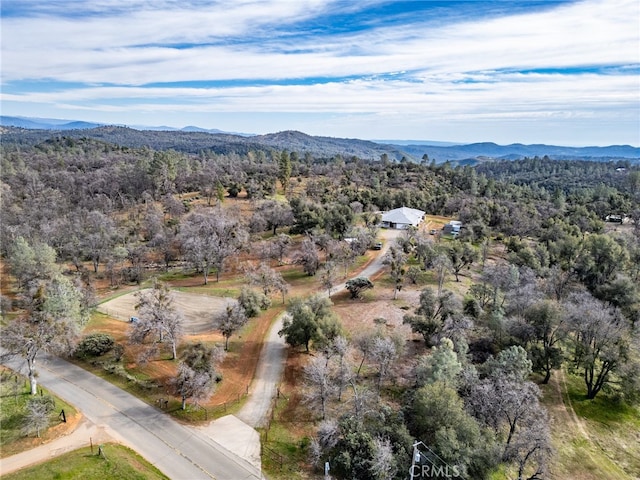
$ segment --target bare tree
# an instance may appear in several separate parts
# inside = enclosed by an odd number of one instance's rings
[[[26,406],[27,411],[24,420],[22,431],[27,435],[35,430],[37,437],[40,438],[41,431],[47,428],[49,424],[49,416],[55,407],[55,401],[51,396],[48,395],[39,397],[35,396],[29,399]]]
[[[179,256],[179,242],[173,229],[171,228],[163,228],[151,238],[147,245],[159,254],[164,264],[165,272],[169,269],[171,262],[175,261]]]
[[[72,352],[79,329],[88,318],[87,313],[82,307],[82,297],[80,293],[68,279],[60,275],[56,275],[52,279],[32,282],[29,291],[25,293],[26,312],[23,316],[16,319],[3,328],[0,344],[6,351],[6,356],[20,356],[26,361],[32,396],[37,393],[37,381],[36,362],[37,356],[42,352],[60,354]]]
[[[438,285],[438,296],[442,293],[444,285],[448,271],[452,268],[451,262],[448,256],[441,253],[434,258],[432,264],[433,268],[435,272]]]
[[[332,261],[327,261],[320,269],[320,277],[322,286],[326,289],[329,296],[331,296],[333,287],[334,287],[337,281],[337,271],[336,264]]]
[[[516,287],[520,281],[520,271],[515,265],[504,263],[487,266],[482,273],[482,279],[483,283],[489,286],[492,292],[491,309],[493,311],[503,308],[506,298],[507,293]]]
[[[302,265],[304,272],[311,276],[315,275],[320,265],[320,261],[318,252],[314,242],[311,238],[305,238],[302,242],[300,251],[297,253],[295,263]]]
[[[377,388],[379,393],[383,381],[387,375],[390,367],[394,360],[398,357],[399,353],[397,344],[391,337],[376,337],[373,342],[371,353],[372,360],[377,363],[378,369]]]
[[[221,173],[217,164],[212,161],[207,161],[204,165],[197,178],[197,182],[200,187],[200,192],[207,198],[207,205],[211,206],[211,201],[215,198],[220,185],[219,180]]]
[[[289,204],[273,200],[265,200],[259,204],[253,216],[252,224],[264,223],[265,227],[272,230],[274,236],[277,235],[277,227],[292,225],[294,221],[292,210]]]
[[[370,356],[373,350],[374,346],[375,339],[379,336],[379,333],[374,331],[366,331],[361,333],[354,339],[354,344],[359,351],[362,355],[356,374],[356,378],[359,378],[360,373],[363,366],[365,362]]]
[[[472,410],[476,418],[482,419],[498,433],[504,433],[506,438],[504,442],[506,450],[519,427],[528,426],[538,420],[537,412],[542,408],[539,404],[538,399],[541,394],[539,388],[530,381],[520,382],[502,377],[483,380],[476,386],[470,399]]]
[[[269,296],[272,292],[277,291],[281,293],[284,304],[286,294],[288,291],[288,285],[279,272],[271,268],[266,263],[262,263],[257,267],[250,265],[246,270],[246,276],[250,284],[258,286],[262,289],[264,295]]]
[[[395,478],[398,469],[396,463],[391,442],[388,438],[375,437],[373,440],[371,467],[371,472],[375,480],[386,480]]]
[[[341,401],[342,394],[345,387],[353,376],[352,372],[353,368],[352,364],[347,357],[350,345],[346,337],[339,335],[330,342],[327,348],[336,359],[337,363],[334,374],[334,381],[336,385],[338,401]]]
[[[628,325],[617,310],[608,307],[602,302],[594,298],[587,292],[570,296],[568,302],[564,305],[567,311],[569,326],[572,332],[574,347],[574,365],[582,370],[587,390],[587,398],[593,399],[610,380],[610,374],[618,369],[624,362],[624,355],[629,330]]]
[[[510,315],[515,315],[522,316],[528,308],[535,305],[544,299],[544,294],[539,288],[536,274],[530,267],[523,266],[518,269],[516,277],[517,281],[506,291],[506,313]]]
[[[239,219],[221,208],[217,208],[209,211],[199,210],[186,217],[182,223],[179,237],[186,257],[195,267],[203,273],[205,286],[208,282],[208,276],[211,270],[215,268],[217,281],[219,281],[219,274],[224,270],[227,259],[241,250],[248,240],[248,234],[240,223]]]
[[[405,273],[405,265],[407,261],[407,256],[400,245],[394,244],[385,255],[382,263],[390,267],[390,275],[394,285],[394,300],[397,299],[397,293],[401,290]]]
[[[112,220],[100,211],[95,210],[88,213],[84,219],[82,242],[82,249],[85,255],[91,259],[94,268],[94,272],[97,272],[100,261],[111,249],[113,245],[115,226]]]
[[[272,241],[273,247],[277,261],[281,266],[284,262],[284,258],[289,247],[291,243],[291,238],[289,235],[281,233],[282,234],[278,234]]]
[[[235,303],[227,306],[225,310],[214,316],[213,323],[214,328],[220,331],[225,339],[225,351],[228,351],[228,343],[230,337],[247,323],[248,318],[244,309],[239,303]]]
[[[557,264],[550,267],[544,280],[543,287],[546,294],[558,301],[564,300],[570,292],[572,283],[571,281],[574,276],[573,270],[564,270]]]
[[[13,306],[13,302],[10,297],[0,294],[0,315],[3,321],[6,321],[8,313],[12,310]]]
[[[192,398],[199,400],[208,398],[213,392],[217,375],[217,365],[221,362],[224,357],[224,352],[218,347],[210,348],[201,343],[196,343],[188,346],[182,354],[179,365],[177,375],[172,384],[176,393],[181,397],[183,411],[186,407],[186,403],[187,399]]]
[[[521,429],[510,443],[503,456],[503,460],[515,463],[518,469],[518,480],[541,480],[546,478],[548,460],[549,460],[552,454],[551,439],[549,428],[549,420],[544,410],[541,409],[537,411],[538,419],[525,428]]]
[[[328,358],[324,356],[320,356],[312,359],[304,368],[305,378],[309,388],[306,394],[306,402],[315,407],[319,407],[322,419],[326,419],[326,412],[327,402],[333,394],[335,387],[333,380],[333,371]]]
[[[151,291],[142,291],[137,294],[138,300],[136,307],[138,314],[138,321],[132,323],[132,328],[129,337],[132,343],[141,344],[151,336],[155,336],[153,343],[169,342],[171,347],[172,359],[177,359],[177,345],[182,336],[184,319],[182,315],[175,307],[173,294],[167,285],[156,280]]]

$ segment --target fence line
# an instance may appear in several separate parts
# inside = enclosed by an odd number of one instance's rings
[[[278,385],[276,392],[271,401],[270,406],[270,410],[267,419],[263,428],[263,432],[261,440],[261,454],[275,462],[280,471],[286,470],[293,472],[298,470],[298,466],[288,453],[280,453],[273,448],[269,447],[269,433],[271,428],[272,422],[276,420],[276,411],[280,401],[288,402],[289,398],[281,390]],[[278,421],[285,422],[289,420],[283,419],[281,414],[278,414]]]
[[[227,396],[227,400],[223,402],[213,406],[209,407],[208,410],[213,415],[221,411],[226,412],[228,408],[239,403],[248,396],[249,390],[249,385],[247,385],[243,392],[237,390],[235,392]]]

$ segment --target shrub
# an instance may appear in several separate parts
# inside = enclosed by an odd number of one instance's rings
[[[92,333],[84,337],[78,344],[75,350],[75,355],[80,358],[83,358],[89,356],[101,356],[112,350],[114,348],[115,342],[114,338],[110,335],[105,333],[95,332],[97,333]]]
[[[260,292],[244,287],[243,287],[238,300],[239,304],[243,307],[248,318],[252,318],[258,316],[261,310],[265,310],[270,307],[271,301],[267,296]]]
[[[354,299],[361,298],[361,293],[365,290],[374,288],[374,284],[366,277],[356,277],[358,278],[351,279],[346,282],[346,288],[351,294],[351,298]]]

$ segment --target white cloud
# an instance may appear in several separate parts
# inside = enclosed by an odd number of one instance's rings
[[[294,47],[312,53],[286,54],[291,45],[275,43],[268,50],[281,46],[282,52],[265,51],[263,44],[219,45],[180,49],[163,47],[165,43],[205,43],[232,35],[249,37],[258,31],[310,16],[328,6],[317,2],[234,2],[231,9],[218,5],[202,10],[142,11],[123,18],[99,17],[88,20],[38,18],[3,21],[3,76],[5,80],[48,78],[65,81],[135,84],[197,80],[300,78],[310,76],[366,75],[401,70],[435,72],[458,72],[510,68],[562,67],[614,63],[637,63],[640,38],[637,20],[640,14],[640,4],[633,0],[586,2],[540,13],[531,13],[477,22],[473,21],[422,31],[419,22],[407,26],[375,29],[356,34],[314,38]]]
[[[92,10],[90,16],[54,17],[58,3],[46,4],[29,18],[2,18],[2,102],[8,105],[39,105],[48,108],[125,114],[136,111],[202,113],[265,112],[340,113],[338,124],[343,125],[351,115],[381,115],[414,126],[428,117],[459,121],[489,122],[603,119],[638,122],[638,56],[640,4],[635,0],[588,0],[543,11],[438,25],[417,16],[410,24],[388,26],[379,21],[374,28],[353,33],[303,36],[294,35],[298,23],[346,6],[343,2],[272,0],[267,2],[250,0],[229,2],[175,1],[138,2],[133,9],[129,0],[74,2],[77,6]],[[149,88],[146,83],[205,82],[227,82],[229,86],[190,88]],[[48,80],[89,86],[38,90],[37,82],[46,86]],[[18,94],[12,85],[33,80],[33,90]],[[272,80],[269,86],[237,84],[238,79],[250,84],[252,80]],[[598,66],[611,67],[606,75],[595,73]],[[555,69],[562,73],[518,73],[526,70],[543,72]],[[176,44],[195,44],[194,48],[174,48]],[[292,36],[287,35],[282,27],[291,26]],[[591,67],[590,73],[579,73],[583,67]]]

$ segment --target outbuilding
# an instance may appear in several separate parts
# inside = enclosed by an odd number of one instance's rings
[[[451,221],[443,227],[443,233],[446,234],[450,234],[454,236],[457,236],[460,232],[460,230],[462,226],[462,222],[458,221]]]

